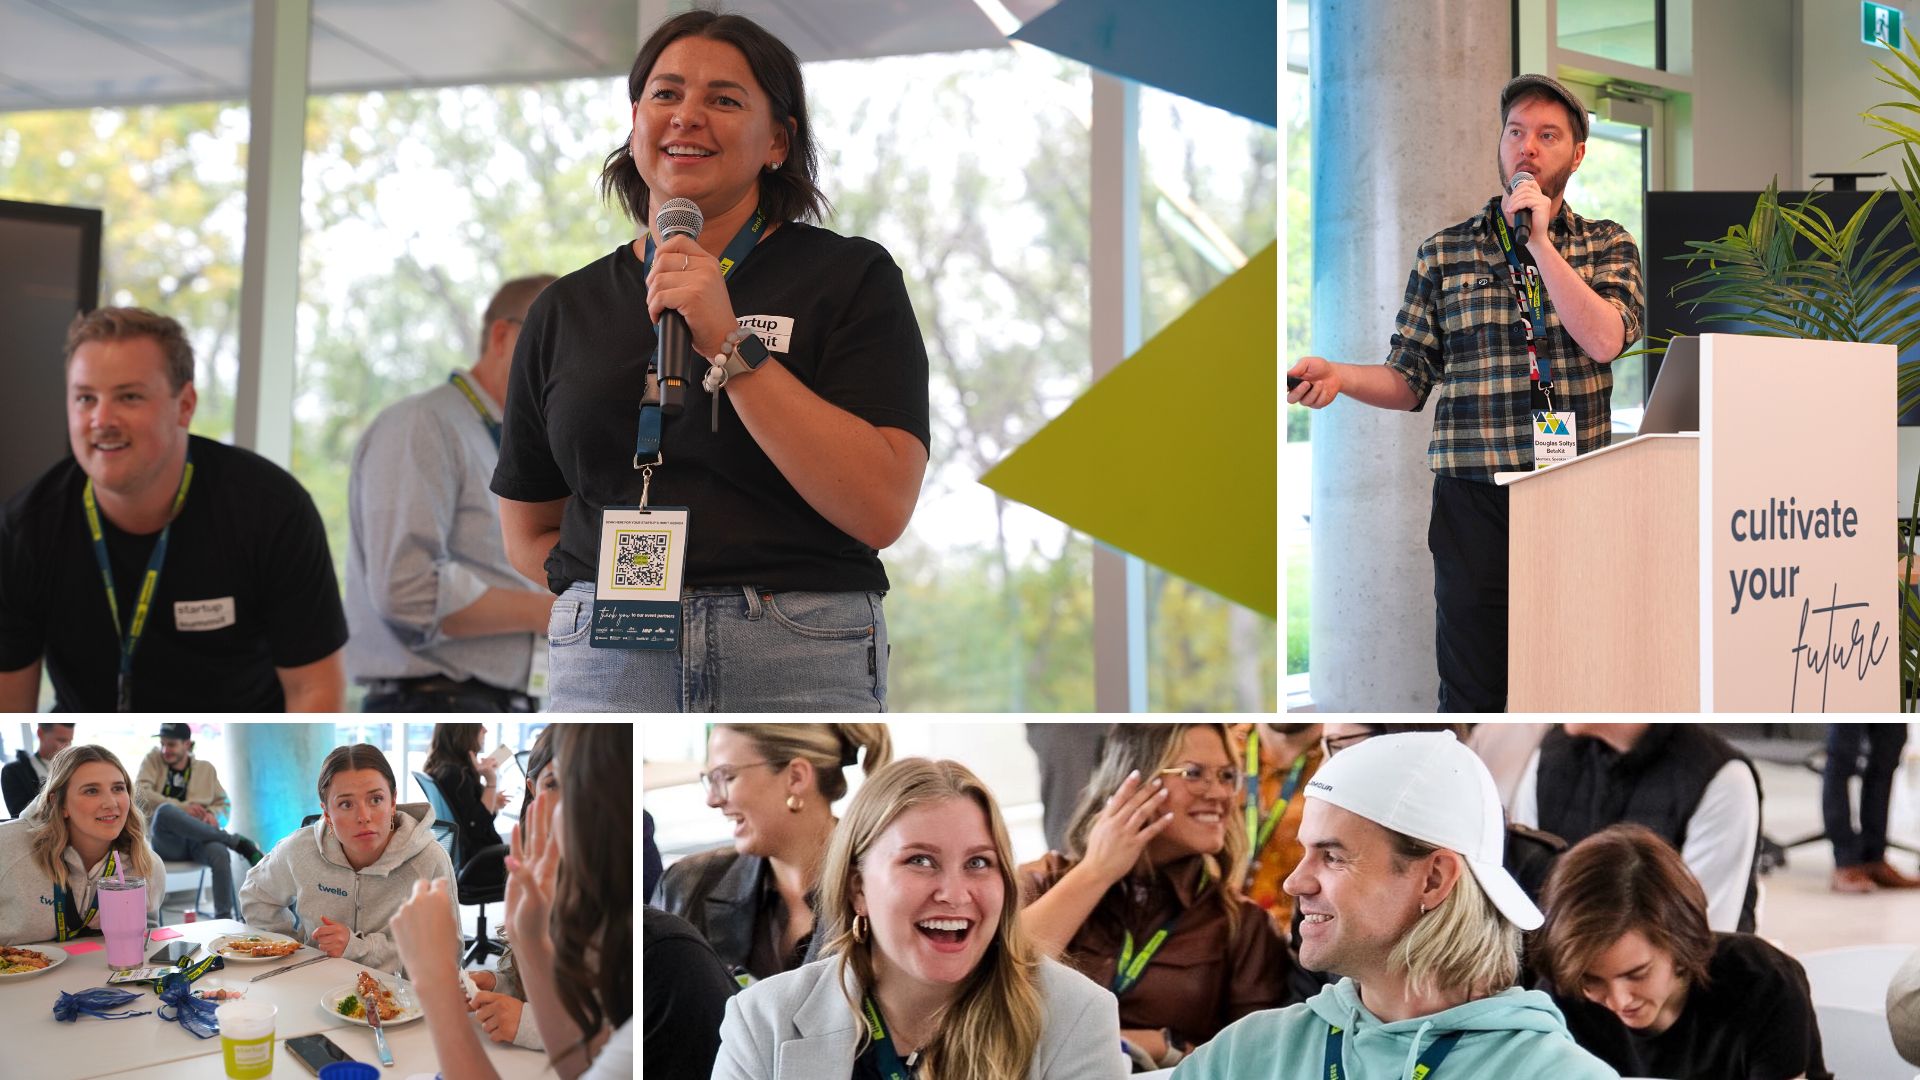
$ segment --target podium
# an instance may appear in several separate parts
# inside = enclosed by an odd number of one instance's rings
[[[1889,345],[1817,342],[1738,335],[1676,339],[1668,366],[1698,354],[1698,431],[1650,432],[1548,468],[1499,478],[1509,489],[1509,710],[1516,712],[1895,712],[1900,664],[1896,517],[1888,496],[1897,484],[1895,349]],[[1673,392],[1664,370],[1654,398]]]

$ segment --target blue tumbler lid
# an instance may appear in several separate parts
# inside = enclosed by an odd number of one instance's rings
[[[379,1080],[381,1074],[378,1068],[365,1062],[332,1062],[321,1067],[318,1080]]]

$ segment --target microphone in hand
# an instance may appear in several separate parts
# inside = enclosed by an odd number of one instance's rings
[[[1522,210],[1514,214],[1512,223],[1515,243],[1517,247],[1524,247],[1529,243],[1532,217],[1530,211]],[[1520,171],[1513,174],[1509,182],[1509,192],[1516,192],[1522,184],[1535,184],[1535,177],[1530,172]]]
[[[675,309],[664,310],[656,327],[657,347],[655,368],[659,379],[660,406],[663,416],[675,416],[684,408],[686,387],[691,378],[693,352],[690,329],[683,315]],[[697,204],[690,199],[674,198],[662,204],[655,218],[653,233],[656,245],[663,244],[672,236],[683,235],[697,239],[703,226],[703,215]]]

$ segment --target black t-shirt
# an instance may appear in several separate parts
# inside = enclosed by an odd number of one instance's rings
[[[1806,976],[1800,964],[1756,935],[1716,933],[1707,987],[1691,987],[1680,1016],[1670,1028],[1656,1036],[1630,1030],[1609,1010],[1584,998],[1554,994],[1576,1042],[1624,1075],[1687,1080],[1784,1080],[1805,1076],[1812,1080],[1832,1080],[1825,1065]]]
[[[710,946],[689,923],[679,917],[650,906],[643,913],[643,1076],[701,1078],[711,1076],[720,1045],[720,1029],[728,999],[740,990]]]
[[[643,265],[627,243],[608,256],[560,279],[542,292],[529,311],[513,360],[500,456],[491,489],[505,499],[538,503],[572,496],[546,567],[551,590],[562,593],[570,582],[595,580],[603,507],[638,504],[642,477],[633,465],[641,393],[656,337],[647,316]],[[929,443],[928,361],[900,270],[879,244],[790,221],[766,236],[727,281],[735,313],[757,331],[771,355],[820,398],[872,424],[902,429]],[[654,473],[649,504],[690,508],[684,586],[747,585],[814,591],[885,591],[889,585],[876,551],[838,529],[805,502],[751,437],[723,394],[719,433],[711,432],[711,402],[697,381],[688,388],[686,412],[663,423],[663,466]]]
[[[323,659],[344,645],[348,632],[322,521],[308,494],[289,473],[256,454],[195,436],[190,439],[194,478],[172,532],[146,626],[133,660],[132,705],[142,711],[280,711],[286,705],[275,667],[296,667]],[[86,475],[71,456],[0,507],[0,670],[18,670],[44,657],[60,711],[114,711],[120,646],[81,504]],[[122,531],[101,514],[122,622],[130,622],[158,533],[137,536]]]

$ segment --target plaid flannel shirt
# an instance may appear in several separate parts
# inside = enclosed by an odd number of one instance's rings
[[[1492,226],[1501,202],[1497,197],[1477,216],[1435,234],[1422,243],[1408,283],[1386,364],[1404,378],[1416,396],[1415,412],[1422,409],[1436,384],[1442,388],[1427,460],[1436,474],[1491,483],[1496,471],[1523,471],[1534,467],[1530,372],[1509,265]],[[1564,204],[1549,230],[1554,247],[1597,294],[1618,309],[1629,346],[1642,336],[1644,302],[1639,252],[1633,238],[1615,221],[1582,219]],[[1554,408],[1576,412],[1578,451],[1581,455],[1609,444],[1612,367],[1588,357],[1564,330],[1550,295],[1544,299],[1545,333],[1536,332],[1536,350],[1550,370]]]

